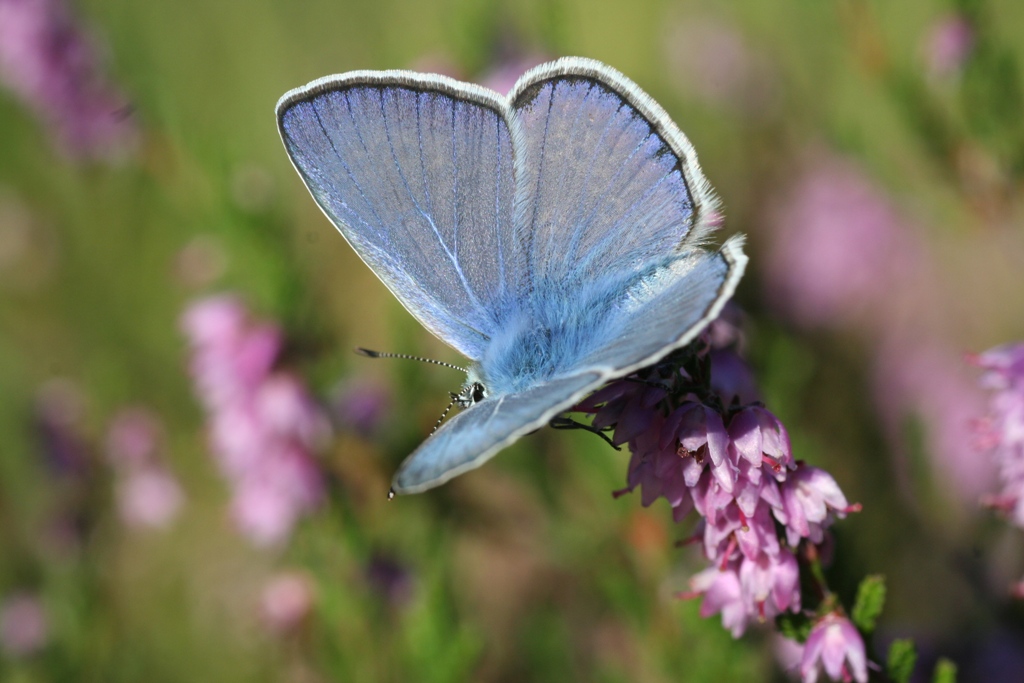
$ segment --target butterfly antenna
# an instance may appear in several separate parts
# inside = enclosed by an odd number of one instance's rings
[[[468,374],[468,369],[441,361],[415,356],[404,354],[381,352],[375,351],[360,347],[356,347],[355,352],[360,355],[372,358],[391,358],[408,359],[442,366],[461,371]]]

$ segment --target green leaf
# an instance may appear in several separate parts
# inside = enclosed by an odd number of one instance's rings
[[[940,658],[935,667],[933,678],[933,683],[956,683],[957,671],[957,667],[955,663],[945,658]]]
[[[886,591],[884,576],[879,575],[871,575],[864,578],[860,584],[851,616],[854,623],[863,633],[868,634],[874,631],[877,620],[884,606]]]
[[[912,640],[906,639],[897,639],[890,645],[887,664],[887,673],[894,683],[907,683],[913,672],[917,657],[916,649]]]
[[[783,613],[775,618],[776,627],[783,636],[799,643],[804,643],[809,635],[812,625],[812,620],[803,614]]]

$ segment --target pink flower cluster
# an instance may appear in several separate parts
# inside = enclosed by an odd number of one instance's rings
[[[992,392],[988,416],[978,422],[979,445],[982,449],[991,451],[997,467],[1001,484],[1001,491],[982,499],[986,504],[1005,513],[1018,526],[1024,529],[1024,342],[995,347],[971,359],[985,371],[981,378],[981,385]],[[1024,598],[1024,580],[1014,588],[1014,593]]]
[[[614,425],[614,443],[627,443],[631,452],[627,491],[639,487],[644,506],[665,497],[677,522],[695,509],[702,519],[698,533],[711,566],[691,579],[692,596],[703,595],[702,616],[721,613],[724,626],[738,638],[752,620],[764,621],[782,613],[800,610],[799,569],[793,550],[803,538],[819,544],[833,518],[854,511],[831,476],[823,470],[793,461],[785,428],[765,407],[753,404],[724,411],[691,395],[673,402],[668,388],[626,378],[610,385],[589,398],[583,410],[595,410],[594,426],[600,429]],[[781,539],[775,521],[784,526],[785,537]]]
[[[707,348],[722,332],[711,328],[695,361],[668,362],[612,383],[587,399],[578,409],[594,414],[593,428],[613,430],[612,443],[627,444],[632,454],[628,470],[628,487],[622,493],[639,488],[644,506],[662,497],[671,505],[676,522],[695,510],[701,517],[694,540],[700,541],[710,566],[690,579],[691,590],[682,597],[703,596],[702,616],[721,613],[723,625],[738,638],[752,621],[763,621],[801,608],[800,571],[797,553],[801,543],[822,544],[825,531],[835,518],[860,508],[849,503],[829,473],[793,460],[787,431],[778,419],[760,403],[744,403],[740,397],[755,394],[748,375],[735,370],[744,365],[732,350]],[[714,382],[716,371],[733,379],[726,382]]]
[[[124,99],[100,74],[97,52],[88,35],[77,25],[62,0],[0,0],[0,81],[53,126],[69,153],[82,156],[106,156],[124,146],[134,135],[134,123],[126,114]]]
[[[198,396],[208,413],[211,448],[232,490],[231,513],[240,530],[258,546],[276,545],[286,539],[298,519],[318,506],[324,491],[323,477],[311,453],[326,439],[329,429],[327,420],[297,376],[274,368],[281,350],[282,334],[275,325],[252,321],[246,307],[234,296],[224,295],[200,300],[189,307],[181,322],[192,347],[191,371]]]
[[[163,445],[163,432],[161,424],[154,414],[143,408],[126,408],[117,413],[108,428],[106,450],[108,458],[116,474],[116,496],[121,517],[127,525],[138,528],[165,528],[175,519],[184,501],[184,495],[177,480],[161,461],[160,452]]]

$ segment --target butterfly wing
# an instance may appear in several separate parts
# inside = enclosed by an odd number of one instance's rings
[[[545,425],[554,417],[573,405],[603,382],[599,372],[585,372],[538,384],[525,391],[480,402],[461,412],[444,424],[405,460],[393,479],[392,490],[398,494],[418,493],[441,484],[458,475],[478,467],[520,437]]]
[[[513,162],[506,99],[491,91],[443,77],[401,71],[363,72],[324,78],[283,95],[277,106],[278,129],[292,162],[319,206],[360,256],[406,308],[432,333],[471,359],[478,359],[494,328],[497,313],[505,303],[519,297],[525,284],[525,251],[512,232]]]
[[[614,313],[616,320],[610,323],[619,331],[612,338],[582,359],[578,366],[598,371],[608,379],[620,377],[657,362],[672,351],[688,344],[715,318],[732,295],[745,269],[747,258],[742,251],[743,237],[734,235],[718,252],[708,252],[701,249],[691,250],[631,288]]]
[[[516,226],[529,241],[527,267],[536,291],[543,282],[587,282],[615,275],[615,271],[635,272],[678,251],[684,243],[697,244],[706,236],[716,200],[698,165],[692,146],[661,107],[621,73],[591,59],[566,58],[539,66],[523,75],[510,94],[511,120],[516,157]]]

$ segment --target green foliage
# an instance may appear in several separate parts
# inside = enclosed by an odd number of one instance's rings
[[[896,639],[889,647],[889,657],[886,661],[886,672],[894,683],[908,683],[913,672],[913,667],[918,661],[918,651],[914,646],[912,640]]]
[[[957,667],[955,663],[945,658],[940,658],[937,663],[933,675],[932,683],[956,683],[957,677]]]
[[[805,642],[810,632],[813,625],[813,620],[804,613],[793,613],[787,612],[777,616],[775,620],[775,624],[781,634],[785,637],[800,643]]]
[[[885,578],[880,575],[872,575],[864,578],[859,585],[857,595],[851,613],[852,622],[864,633],[869,634],[873,632],[878,618],[882,611],[885,604],[886,594]]]
[[[898,639],[893,641],[890,647],[886,664],[886,670],[889,677],[896,683],[908,683],[913,672],[917,658],[917,653],[913,641],[908,639]]]

